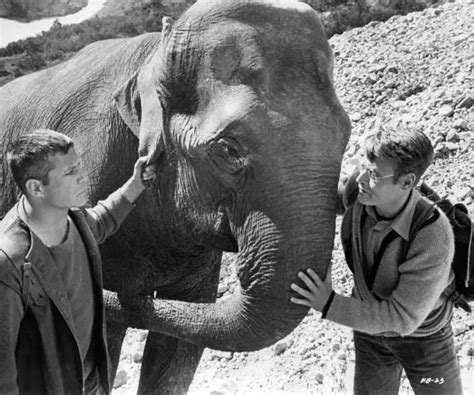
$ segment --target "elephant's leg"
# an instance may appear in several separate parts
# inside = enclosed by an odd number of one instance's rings
[[[142,363],[138,394],[142,395],[155,394],[186,394],[198,365],[204,348],[167,336],[150,332],[148,336],[143,356]]]
[[[120,354],[123,341],[126,334],[127,328],[126,326],[120,325],[110,321],[107,321],[107,333],[108,349],[111,362],[110,377],[110,382],[113,383],[114,382],[116,373],[120,358]]]
[[[149,331],[142,361],[141,373],[138,394],[186,394],[196,371],[204,348],[172,337]],[[182,289],[178,298],[199,303],[210,303],[216,300],[219,277],[221,253],[210,255],[206,274],[195,273],[201,278],[200,284],[192,289]]]

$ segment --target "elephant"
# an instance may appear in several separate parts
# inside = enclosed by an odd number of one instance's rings
[[[74,139],[87,172],[90,205],[111,193],[127,179],[138,155],[147,155],[147,163],[157,166],[158,177],[136,202],[136,207],[115,235],[101,246],[109,348],[113,380],[119,359],[121,346],[128,326],[148,330],[138,389],[138,393],[186,393],[205,347],[235,352],[257,350],[271,345],[288,334],[303,320],[308,309],[291,303],[290,283],[297,280],[298,271],[311,267],[324,278],[331,259],[335,229],[337,187],[343,152],[350,136],[350,122],[337,97],[333,82],[333,55],[315,10],[297,1],[243,0],[198,1],[175,21],[164,17],[162,33],[148,33],[132,38],[111,39],[90,44],[64,63],[18,78],[0,89],[0,122],[3,153],[11,139],[34,128],[48,128],[67,134]],[[234,293],[225,299],[216,299],[222,252],[234,252],[238,285]],[[2,215],[15,203],[18,194],[2,154]]]

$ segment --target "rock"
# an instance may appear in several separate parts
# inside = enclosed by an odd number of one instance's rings
[[[459,144],[450,142],[448,142],[445,144],[445,148],[449,151],[455,151],[460,148]]]
[[[364,81],[365,84],[374,84],[377,80],[377,75],[375,73],[372,73],[368,74]]]
[[[471,108],[474,102],[474,94],[472,93],[470,93],[470,94],[466,96],[458,103],[457,107],[460,108],[467,108],[467,109]]]
[[[355,112],[350,115],[350,119],[355,122],[359,121],[360,119],[361,121],[362,115],[362,114],[358,112]]]
[[[456,142],[460,140],[460,138],[456,130],[454,129],[450,129],[452,130],[449,130],[446,136],[446,141],[452,142]]]
[[[127,383],[128,379],[128,373],[123,370],[119,370],[116,375],[115,380],[113,386],[113,388],[118,388],[122,386]]]
[[[457,129],[467,129],[468,125],[467,121],[463,119],[456,119],[453,123],[453,125],[452,126]]]
[[[210,395],[231,395],[236,394],[238,390],[238,386],[234,381],[230,380],[226,381],[223,381],[219,383],[216,384],[214,389],[209,392]]]
[[[472,138],[473,137],[471,132],[459,132],[458,134],[461,139],[466,141],[469,142]]]
[[[274,355],[280,355],[286,351],[293,343],[293,341],[291,340],[283,339],[275,344],[274,353]]]
[[[133,362],[137,363],[141,363],[143,358],[143,352],[138,352],[133,355]]]
[[[346,360],[347,358],[347,356],[345,352],[340,352],[336,355],[336,359],[341,360]]]
[[[318,373],[315,375],[315,379],[319,384],[323,384],[324,380],[324,375],[320,373]]]
[[[447,104],[440,107],[439,112],[440,115],[445,117],[449,117],[453,115],[454,110],[452,106]]]
[[[218,294],[221,295],[228,291],[229,289],[229,285],[227,284],[220,284],[218,288]]]

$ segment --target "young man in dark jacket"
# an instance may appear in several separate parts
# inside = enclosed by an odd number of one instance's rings
[[[148,165],[141,175],[146,158],[139,158],[134,167],[132,176],[124,185],[94,208],[86,209],[88,182],[71,138],[50,130],[37,130],[10,143],[7,156],[14,180],[23,193],[18,202],[6,215],[0,225],[0,394],[101,394],[110,392],[102,287],[101,261],[98,245],[115,232],[133,208],[133,203],[145,188],[142,181],[155,179],[155,168]]]
[[[402,370],[403,368],[416,394],[462,394],[459,368],[454,347],[451,325],[453,305],[444,292],[453,281],[454,275],[451,267],[454,251],[453,233],[448,218],[438,209],[418,232],[405,252],[403,247],[408,239],[416,205],[422,197],[414,188],[433,159],[433,148],[428,138],[421,132],[404,129],[382,128],[365,139],[366,162],[362,165],[357,180],[357,197],[344,216],[341,229],[341,238],[347,260],[353,262],[354,286],[352,297],[336,295],[332,289],[330,272],[324,282],[310,269],[298,274],[306,287],[290,284],[299,297],[290,298],[292,302],[310,307],[322,313],[322,317],[354,329],[355,355],[356,353],[354,387],[355,394],[398,394]],[[394,237],[388,243],[383,240],[391,233]]]

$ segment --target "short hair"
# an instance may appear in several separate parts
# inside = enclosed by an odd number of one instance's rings
[[[379,125],[376,130],[367,136],[364,142],[364,147],[367,158],[370,162],[379,159],[392,161],[395,165],[394,176],[394,182],[397,182],[400,176],[410,173],[415,173],[417,183],[421,177],[432,162],[434,155],[433,147],[428,137],[422,132],[416,129],[410,129],[401,125],[393,126]]]
[[[52,168],[49,158],[49,156],[58,153],[67,154],[70,148],[73,147],[73,142],[68,136],[52,130],[46,129],[36,129],[11,141],[7,148],[7,158],[8,164],[15,182],[22,192],[26,193],[26,182],[30,179],[38,179],[45,185],[49,185],[49,179],[48,175]]]

